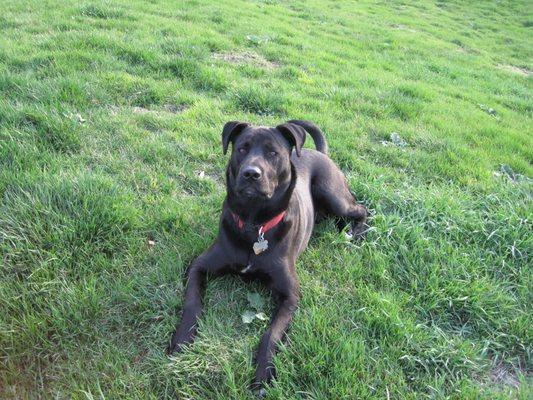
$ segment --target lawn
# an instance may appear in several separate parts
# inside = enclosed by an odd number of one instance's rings
[[[183,274],[189,262],[215,238],[223,198],[226,157],[222,155],[220,139],[224,122],[237,119],[270,126],[295,118],[312,120],[325,131],[332,159],[342,168],[355,195],[372,211],[371,228],[364,243],[347,243],[331,221],[318,224],[309,246],[297,264],[303,296],[286,342],[275,359],[278,376],[267,392],[267,399],[526,399],[532,397],[533,194],[533,6],[531,1],[162,1],[0,1],[0,374],[0,398],[145,399],[252,399],[248,386],[254,374],[253,351],[268,323],[259,319],[244,324],[242,314],[255,308],[269,316],[274,308],[264,287],[227,277],[209,282],[197,341],[182,354],[169,359],[163,352],[183,306]]]

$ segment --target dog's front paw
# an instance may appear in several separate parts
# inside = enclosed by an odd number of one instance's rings
[[[254,379],[251,385],[251,389],[256,397],[262,398],[266,396],[266,392],[265,385],[271,382],[275,375],[275,368],[272,366],[265,368],[258,368]]]
[[[166,349],[166,351],[165,351],[167,356],[171,356],[179,352],[179,350],[178,346],[170,344],[169,344]]]
[[[347,239],[356,241],[363,240],[364,240],[368,231],[370,227],[369,226],[366,222],[361,222],[357,223],[352,223],[350,224],[350,228],[346,233],[346,235]]]
[[[266,393],[266,389],[261,387],[261,388],[254,389],[253,392],[254,396],[261,399],[265,397],[266,397],[267,391]]]
[[[187,341],[180,338],[175,334],[172,337],[170,342],[166,350],[166,354],[169,356],[177,354],[181,352],[186,344],[187,344]]]

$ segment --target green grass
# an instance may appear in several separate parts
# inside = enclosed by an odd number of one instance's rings
[[[530,1],[344,1],[103,1],[67,2],[47,1],[0,1],[0,277],[0,398],[122,399],[127,398],[240,399],[251,398],[252,355],[267,322],[242,323],[241,315],[250,308],[246,295],[258,292],[266,302],[268,294],[260,285],[247,285],[232,277],[209,282],[198,340],[184,353],[170,360],[163,353],[183,302],[182,275],[189,262],[214,240],[224,189],[223,171],[227,159],[221,153],[220,134],[225,121],[238,119],[271,126],[292,118],[312,120],[325,130],[333,158],[343,169],[355,194],[372,210],[372,229],[365,243],[346,245],[330,222],[320,224],[297,266],[303,295],[286,344],[275,360],[279,377],[268,390],[269,399],[444,399],[532,398],[532,350],[533,148],[532,49],[533,10]],[[392,132],[398,133],[407,146],[390,145]]]

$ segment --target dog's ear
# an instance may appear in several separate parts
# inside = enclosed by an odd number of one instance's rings
[[[223,130],[222,134],[222,138],[223,154],[226,155],[227,151],[230,141],[233,141],[237,135],[241,133],[243,129],[250,126],[250,124],[245,122],[235,121],[230,121],[225,124]]]
[[[280,131],[291,146],[294,146],[298,158],[301,154],[301,149],[305,141],[306,132],[301,126],[288,122],[287,123],[279,125],[275,128]]]

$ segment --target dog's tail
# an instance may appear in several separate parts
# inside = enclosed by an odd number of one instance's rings
[[[328,146],[326,140],[322,131],[316,125],[311,122],[303,120],[290,120],[289,123],[295,124],[300,126],[304,128],[310,135],[313,139],[315,144],[316,149],[320,152],[327,154],[328,152]]]

